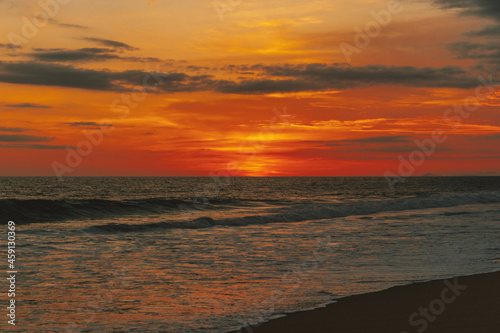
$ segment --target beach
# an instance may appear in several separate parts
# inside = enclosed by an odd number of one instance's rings
[[[0,333],[282,333],[500,333],[500,0],[282,0],[260,1],[226,0],[191,1],[143,0],[0,0],[0,143],[0,234],[3,240],[3,320]]]
[[[500,271],[497,272],[460,277],[446,280],[437,280],[396,287],[377,292],[343,298],[334,303],[323,308],[295,313],[270,321],[252,329],[254,333],[289,332],[301,332],[385,333],[389,332],[466,333],[495,333],[500,332],[500,305],[498,301],[500,297]],[[252,332],[247,328],[238,332]]]

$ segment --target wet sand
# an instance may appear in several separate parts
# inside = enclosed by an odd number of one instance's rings
[[[245,328],[237,332],[272,333],[282,332],[319,333],[325,332],[332,333],[338,332],[347,333],[411,333],[415,332],[438,333],[500,333],[500,271],[498,272],[474,275],[445,280],[438,280],[394,287],[382,291],[343,298],[324,308],[294,313],[282,318],[272,320],[257,327]]]

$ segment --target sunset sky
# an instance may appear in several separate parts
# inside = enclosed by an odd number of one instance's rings
[[[420,148],[416,142],[434,142],[435,147],[409,175],[500,175],[500,83],[500,21],[500,2],[491,0],[404,0],[400,2],[373,0],[269,0],[265,1],[235,0],[205,1],[129,0],[0,0],[0,176],[54,176],[58,171],[67,176],[206,176],[228,170],[239,176],[382,176],[387,172],[397,174],[403,160],[409,160]],[[432,141],[435,130],[440,129],[440,142]]]

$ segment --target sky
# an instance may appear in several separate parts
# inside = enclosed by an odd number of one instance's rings
[[[0,0],[0,176],[345,176],[500,175],[500,75],[500,2],[487,0],[314,0],[310,1],[286,0],[252,1],[248,0],[182,1],[152,0]]]

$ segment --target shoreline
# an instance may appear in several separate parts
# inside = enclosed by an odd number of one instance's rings
[[[500,332],[500,271],[415,283],[407,285],[391,287],[380,291],[340,298],[325,307],[297,312],[264,323],[234,331],[228,333],[274,333],[278,332],[313,333],[386,333],[390,332],[399,333],[496,333]]]

